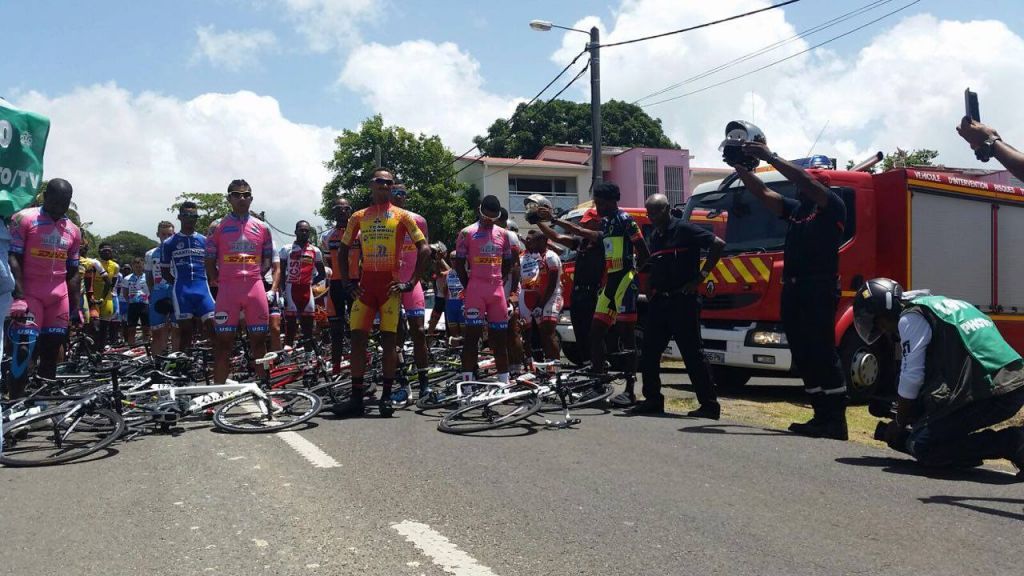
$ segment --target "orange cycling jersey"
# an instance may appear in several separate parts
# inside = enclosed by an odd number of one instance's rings
[[[341,241],[345,245],[350,246],[358,233],[361,241],[362,265],[363,272],[390,273],[397,275],[399,268],[399,262],[402,246],[406,238],[414,244],[426,240],[410,213],[388,203],[381,205],[374,205],[356,212],[351,217]]]

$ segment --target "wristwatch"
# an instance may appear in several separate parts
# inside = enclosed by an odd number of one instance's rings
[[[1001,137],[997,136],[986,140],[975,151],[975,155],[978,160],[982,162],[988,162],[991,158],[995,156],[995,152],[994,147],[996,142],[1001,141]]]

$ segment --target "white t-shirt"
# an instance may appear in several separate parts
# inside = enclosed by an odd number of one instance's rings
[[[912,401],[917,398],[924,383],[926,351],[932,337],[932,328],[920,312],[913,310],[900,316],[898,324],[903,358],[898,389],[899,396]]]
[[[549,248],[544,254],[529,252],[524,252],[520,258],[521,286],[523,290],[538,290],[548,278],[541,278],[542,274],[546,275],[552,270],[558,271],[559,279],[555,281],[554,291],[552,297],[558,296],[561,292],[560,280],[561,268],[561,261],[556,253]]]
[[[281,258],[280,252],[278,247],[272,239],[272,266],[267,271],[264,275],[264,280],[268,286],[273,284],[273,264],[275,263],[280,264]]]

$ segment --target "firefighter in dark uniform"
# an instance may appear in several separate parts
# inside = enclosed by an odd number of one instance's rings
[[[702,348],[698,289],[719,261],[725,242],[711,232],[672,215],[668,198],[662,194],[653,194],[644,204],[655,231],[648,237],[649,260],[648,307],[644,319],[644,335],[641,365],[644,401],[631,408],[631,414],[659,414],[664,412],[664,399],[660,391],[660,359],[670,339],[674,338],[683,358],[700,406],[687,415],[718,420],[721,412],[709,367]],[[701,250],[708,250],[706,262],[700,267]]]
[[[798,189],[797,199],[787,198],[769,188],[752,172],[753,166],[748,162],[731,163],[748,190],[771,211],[789,223],[785,243],[781,316],[793,361],[803,380],[814,414],[809,422],[790,424],[789,431],[811,437],[847,440],[846,403],[846,387],[834,341],[834,325],[839,296],[838,255],[846,219],[846,208],[841,198],[824,182],[771,152],[758,130],[759,138],[747,138],[741,145],[743,156],[767,162]]]

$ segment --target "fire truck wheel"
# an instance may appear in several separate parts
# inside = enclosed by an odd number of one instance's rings
[[[722,391],[731,392],[739,391],[747,384],[751,377],[751,373],[747,370],[733,367],[717,365],[712,364],[711,367],[712,376],[717,387]]]
[[[886,383],[891,383],[895,376],[895,369],[893,365],[893,355],[889,350],[889,340],[881,339],[874,345],[870,346],[863,341],[852,327],[847,331],[842,340],[838,351],[849,397],[851,403],[862,403],[879,394],[885,392]]]

